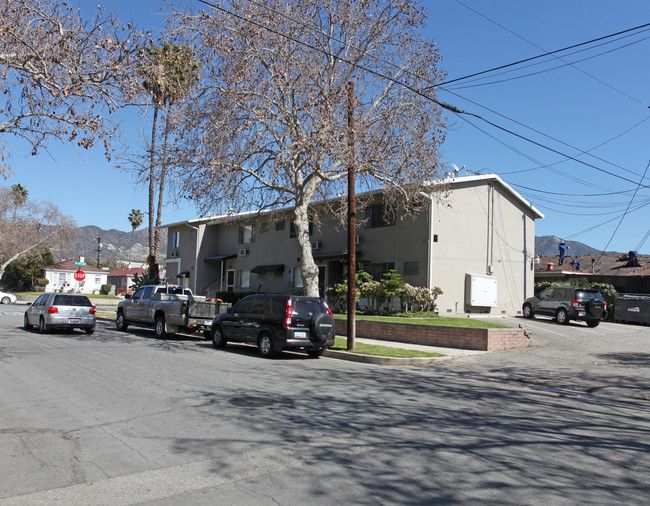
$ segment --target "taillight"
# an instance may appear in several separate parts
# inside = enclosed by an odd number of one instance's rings
[[[333,318],[334,316],[331,310],[325,301],[323,301],[323,304],[325,308],[331,317]]]
[[[285,328],[289,328],[291,327],[292,319],[292,305],[290,297],[289,299],[288,297],[287,302],[285,316]]]
[[[54,306],[53,306],[49,308],[48,311],[49,314],[57,314],[58,312],[58,307]]]
[[[573,306],[576,308],[578,308],[580,305],[580,301],[577,299],[576,298],[573,302]]]
[[[89,310],[89,314],[95,315],[96,311],[96,306],[92,306]]]
[[[608,303],[604,302],[604,309],[606,312],[607,308],[607,304]]]

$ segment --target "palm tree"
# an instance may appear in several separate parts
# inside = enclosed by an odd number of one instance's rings
[[[187,94],[198,78],[198,62],[193,56],[193,51],[190,47],[167,43],[159,47],[153,44],[144,49],[144,57],[145,61],[141,68],[144,79],[143,86],[152,96],[152,103],[154,107],[151,142],[149,174],[149,247],[150,267],[155,264],[159,246],[159,229],[161,222],[162,208],[164,200],[164,191],[167,167],[167,150],[169,133],[171,128],[171,108],[173,104]],[[155,207],[156,173],[155,150],[158,114],[162,107],[166,107],[166,121],[160,171],[158,177],[158,206],[156,212]],[[149,272],[151,276],[157,277],[157,273]]]
[[[17,215],[17,211],[18,207],[24,205],[27,200],[29,191],[25,187],[20,184],[15,184],[11,186],[12,193],[12,197],[14,204],[14,216],[13,218],[15,223]]]
[[[132,245],[133,241],[133,236],[136,229],[142,224],[143,220],[143,215],[141,211],[137,209],[132,209],[131,213],[129,214],[128,219],[132,227],[131,237],[130,244],[128,260],[128,266],[130,266],[131,254]]]

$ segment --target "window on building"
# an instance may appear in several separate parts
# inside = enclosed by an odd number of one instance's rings
[[[372,205],[365,209],[365,226],[367,229],[391,226],[395,224],[395,218],[393,213],[387,213],[386,208],[383,203],[378,203]]]
[[[395,264],[391,262],[387,263],[371,263],[365,262],[361,264],[361,269],[371,274],[374,280],[379,281],[381,280],[382,276],[395,268]]]
[[[176,231],[171,233],[171,248],[179,248],[180,246],[180,231]]]
[[[255,242],[255,225],[245,225],[239,227],[239,235],[238,239],[240,244],[249,244]]]
[[[99,275],[95,275],[95,284],[96,286],[101,284],[101,276]]]
[[[260,233],[265,233],[269,232],[270,228],[270,226],[269,222],[262,222],[259,227]]]
[[[405,261],[404,264],[404,269],[403,274],[406,275],[418,275],[419,273],[419,261]]]
[[[238,287],[243,288],[250,288],[251,274],[250,270],[238,270],[237,273],[237,283]]]
[[[285,220],[280,221],[276,222],[275,226],[275,230],[277,231],[281,231],[285,230]]]

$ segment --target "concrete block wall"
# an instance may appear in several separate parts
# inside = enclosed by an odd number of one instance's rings
[[[525,334],[524,329],[498,329],[455,327],[404,323],[382,322],[360,320],[356,320],[356,337],[415,344],[473,350],[496,351],[520,347],[526,347],[530,345],[530,340]],[[336,319],[336,334],[342,336],[347,336],[347,320]]]

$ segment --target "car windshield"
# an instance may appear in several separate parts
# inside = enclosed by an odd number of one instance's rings
[[[62,295],[56,295],[53,302],[53,305],[58,306],[85,306],[89,307],[93,306],[87,296]]]

